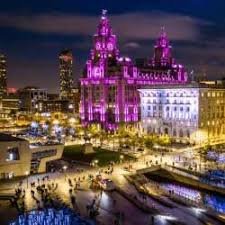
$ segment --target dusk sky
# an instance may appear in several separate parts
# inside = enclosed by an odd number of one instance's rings
[[[92,36],[95,32],[102,9],[107,9],[108,13],[114,32],[118,38],[120,51],[121,55],[129,56],[133,59],[143,57],[152,57],[154,41],[159,34],[161,26],[164,26],[173,47],[173,55],[177,62],[184,64],[188,71],[194,70],[196,74],[206,72],[209,79],[218,79],[225,75],[225,0],[219,0],[123,0],[117,1],[106,0],[102,1],[86,0],[6,0],[1,2],[0,11],[0,53],[6,54],[8,65],[8,87],[23,87],[27,85],[35,85],[40,87],[47,88],[52,92],[57,92],[59,85],[58,58],[59,51],[65,48],[71,48],[74,56],[74,80],[78,80],[85,62],[88,57],[90,48],[92,43]]]

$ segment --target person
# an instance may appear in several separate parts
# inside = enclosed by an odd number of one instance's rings
[[[151,225],[154,225],[154,216],[151,216]]]

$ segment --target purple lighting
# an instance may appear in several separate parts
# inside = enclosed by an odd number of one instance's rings
[[[154,48],[155,50],[154,57],[150,60],[148,64],[140,68],[134,65],[132,61],[129,57],[122,57],[119,52],[116,35],[114,35],[107,15],[107,11],[103,10],[97,30],[96,34],[93,37],[93,46],[90,52],[89,58],[87,61],[83,76],[80,80],[81,84],[81,106],[80,113],[83,124],[100,123],[105,129],[115,130],[120,122],[124,122],[133,123],[139,121],[139,95],[137,89],[146,85],[165,84],[172,84],[187,83],[187,74],[182,66],[175,64],[175,61],[172,57],[171,51],[172,47],[169,45],[169,41],[163,28]]]

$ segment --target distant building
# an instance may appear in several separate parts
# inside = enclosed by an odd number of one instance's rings
[[[75,114],[79,114],[80,100],[80,88],[78,87],[73,87],[72,92],[72,99],[71,103],[72,103],[74,108],[73,110]]]
[[[72,95],[73,81],[73,60],[72,51],[70,50],[65,50],[60,53],[59,58],[60,85],[60,99],[66,99],[66,100],[70,99]]]
[[[152,86],[139,89],[141,101],[141,124],[144,133],[153,133],[159,135],[168,135],[175,140],[179,142],[188,142],[201,144],[206,143],[214,143],[224,141],[225,135],[225,88],[214,88],[203,85],[193,84],[188,85],[178,85]]]
[[[18,96],[15,94],[11,94],[7,93],[9,94],[3,96],[0,100],[0,119],[10,119],[14,114],[14,117],[19,110],[20,106],[20,102]]]
[[[53,100],[40,100],[36,102],[36,111],[39,112],[53,112],[72,113],[73,111],[73,105],[72,108],[71,108],[70,104],[71,106],[71,104],[69,100],[63,100],[57,99]]]
[[[88,125],[94,123],[98,123],[104,128],[110,130],[115,130],[121,122],[132,124],[139,121],[140,110],[139,109],[139,95],[137,89],[145,85],[168,84],[182,84],[187,83],[187,74],[185,71],[183,66],[175,63],[171,53],[171,47],[164,31],[161,34],[155,46],[155,54],[152,60],[145,67],[137,68],[128,57],[121,57],[120,54],[117,42],[117,37],[113,32],[109,20],[106,15],[106,11],[103,11],[96,33],[93,37],[93,46],[90,52],[90,56],[86,63],[83,76],[80,80],[81,84],[81,96],[80,113],[81,119],[84,125]],[[144,61],[140,59],[139,65]]]
[[[46,163],[53,160],[60,159],[62,155],[63,151],[63,145],[57,144],[36,145],[34,144],[30,145],[29,142],[23,139],[11,136],[6,134],[0,133],[0,150],[1,148],[0,155],[0,179],[8,179],[19,176],[25,176],[31,173],[41,173],[46,172]]]
[[[25,87],[25,88],[18,90],[18,94],[20,101],[20,109],[23,111],[29,112],[33,112],[35,111],[37,106],[36,103],[40,100],[47,100],[47,91],[46,89],[42,89],[35,87]]]
[[[6,74],[7,76],[6,61],[6,57],[2,54],[0,54],[0,97],[4,96],[7,92],[7,78]]]

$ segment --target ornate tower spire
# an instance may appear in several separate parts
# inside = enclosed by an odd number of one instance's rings
[[[161,30],[159,38],[157,39],[155,47],[154,52],[153,64],[156,66],[167,66],[171,65],[172,61],[171,48],[173,48],[169,45],[169,41],[164,27],[161,27]]]
[[[156,45],[159,47],[167,47],[169,46],[169,42],[165,29],[164,25],[163,27],[162,25],[160,35],[157,41]]]
[[[107,36],[111,35],[112,31],[109,21],[109,19],[107,17],[107,10],[103,9],[102,12],[102,13],[98,27],[97,34],[103,36]]]
[[[107,13],[107,10],[106,9],[102,9],[102,18],[105,18]]]
[[[87,63],[89,64],[89,76],[93,76],[92,75],[96,77],[97,72],[92,73],[91,69],[95,68],[96,71],[101,71],[105,71],[107,67],[110,63],[116,63],[119,56],[119,50],[117,46],[117,40],[116,35],[113,34],[109,19],[108,20],[107,14],[107,10],[103,9],[101,14],[99,23],[97,27],[97,31],[93,38],[93,46],[90,52],[90,57]],[[103,72],[102,72],[101,77],[103,77]]]

